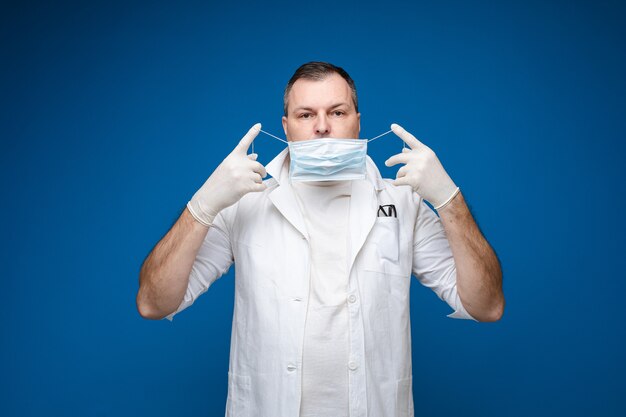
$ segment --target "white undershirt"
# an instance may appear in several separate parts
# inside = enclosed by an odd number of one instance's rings
[[[300,417],[348,417],[348,377],[349,339],[348,316],[346,297],[348,286],[347,258],[348,250],[348,228],[351,181],[333,181],[329,182],[294,182],[293,187],[299,199],[310,241],[311,260],[310,275],[310,292],[305,327],[302,373],[302,395]]]

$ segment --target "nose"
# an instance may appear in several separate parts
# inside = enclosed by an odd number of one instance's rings
[[[330,132],[330,126],[325,116],[319,116],[316,123],[315,128],[315,134],[319,136],[324,136],[329,134]]]

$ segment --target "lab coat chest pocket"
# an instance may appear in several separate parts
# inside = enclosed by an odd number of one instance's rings
[[[399,259],[399,222],[397,217],[378,217],[366,241],[366,245],[375,248],[375,252],[380,259],[377,263],[375,259],[368,260],[368,266],[373,263],[378,264],[380,269],[381,261],[385,261],[393,264],[397,264]]]
[[[399,221],[396,217],[378,217],[361,251],[359,265],[360,273],[372,296],[372,303],[376,303],[376,297],[380,296],[379,290],[383,290],[401,300],[407,300],[410,272],[403,270],[403,264],[406,269],[406,263],[400,259],[400,245],[401,239]]]

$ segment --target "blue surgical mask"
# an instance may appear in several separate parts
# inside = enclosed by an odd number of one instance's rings
[[[325,138],[300,141],[292,141],[288,142],[262,130],[261,132],[288,144],[290,156],[290,166],[289,173],[290,181],[326,181],[357,180],[366,179],[366,159],[368,142],[390,133],[390,131],[371,139],[345,139]]]
[[[289,176],[291,181],[332,181],[365,179],[366,171],[367,140],[357,139],[342,139],[324,138],[303,141],[289,142],[290,162]]]

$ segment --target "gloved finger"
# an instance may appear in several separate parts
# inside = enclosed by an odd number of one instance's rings
[[[239,153],[246,154],[249,147],[258,134],[261,128],[261,123],[257,123],[249,129],[249,130],[240,141],[236,147],[235,147],[234,151]]]
[[[395,124],[391,124],[391,131],[399,137],[412,149],[417,149],[424,145],[416,138],[399,125],[394,123]]]
[[[400,178],[403,177],[408,174],[409,169],[406,164],[399,169],[397,173],[396,178]]]
[[[265,167],[260,163],[256,162],[254,162],[250,165],[252,172],[253,170],[256,174],[257,173],[263,178],[267,175]]]
[[[398,154],[394,155],[385,161],[385,165],[389,167],[396,165],[400,163],[406,164],[408,162],[409,158],[409,154],[407,153],[400,153],[402,154]]]
[[[258,156],[258,154],[254,153],[252,154],[250,154],[246,155],[248,159],[255,161],[257,160]]]
[[[254,183],[251,188],[251,192],[259,192],[263,191],[268,188],[267,187],[265,183],[259,183],[261,184]]]
[[[258,184],[263,182],[261,175],[255,172],[251,173],[251,178],[254,182]]]
[[[407,176],[400,178],[396,179],[391,183],[396,186],[407,185],[411,185]]]

